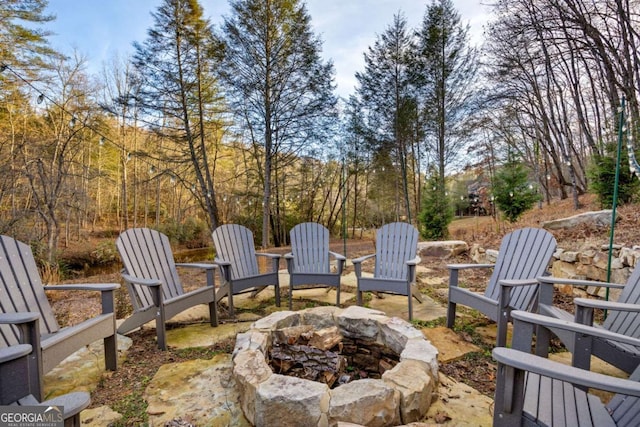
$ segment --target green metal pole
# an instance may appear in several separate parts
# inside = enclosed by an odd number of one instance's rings
[[[614,234],[616,218],[616,213],[618,198],[618,192],[620,168],[621,156],[621,150],[623,137],[624,133],[625,99],[623,95],[621,102],[619,117],[617,153],[614,188],[613,198],[612,215],[610,234],[607,269],[607,282],[611,282],[611,269],[613,249]],[[609,300],[609,288],[607,287],[604,299]],[[606,318],[606,310],[604,314]]]

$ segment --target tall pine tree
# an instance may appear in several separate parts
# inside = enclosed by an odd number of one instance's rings
[[[213,73],[220,55],[220,45],[214,35],[209,21],[203,18],[203,9],[197,0],[164,0],[153,14],[154,25],[148,31],[148,37],[142,44],[134,43],[135,50],[134,63],[141,83],[138,100],[152,127],[158,134],[175,142],[179,152],[173,159],[176,170],[166,172],[174,178],[182,179],[184,185],[192,190],[206,213],[212,228],[216,228],[220,222],[214,187],[212,156],[215,147],[212,134],[208,127],[211,120],[215,120],[221,103]],[[184,164],[191,165],[186,172],[181,169]],[[195,183],[187,182],[195,175]]]
[[[274,230],[273,237],[278,240],[280,233],[274,232],[279,229],[278,217],[271,215],[271,196],[278,183],[273,181],[279,163],[287,154],[302,153],[309,147],[325,144],[327,139],[324,131],[331,128],[336,100],[333,94],[333,64],[321,61],[321,40],[312,33],[310,17],[304,4],[297,0],[231,0],[231,16],[226,19],[223,26],[225,49],[225,58],[222,75],[230,96],[230,101],[252,143],[253,154],[258,162],[263,188],[262,247],[269,246],[270,224]],[[283,242],[275,241],[276,246]]]

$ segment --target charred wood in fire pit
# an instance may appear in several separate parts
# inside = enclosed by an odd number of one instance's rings
[[[271,364],[275,368],[276,372],[285,375],[292,375],[301,378],[326,383],[330,388],[337,379],[339,375],[346,367],[346,359],[342,356],[334,352],[322,350],[306,345],[274,345],[271,350]]]

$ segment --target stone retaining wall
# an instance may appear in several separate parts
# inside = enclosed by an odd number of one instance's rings
[[[552,265],[550,269],[551,274],[556,277],[575,279],[601,281],[607,281],[607,269],[609,249],[607,244],[599,247],[588,245],[577,251],[570,251],[560,248],[554,253]],[[632,271],[640,261],[640,246],[626,247],[614,244],[611,262],[611,273],[610,282],[624,284],[626,283]],[[493,263],[497,260],[498,251],[490,249],[486,250],[474,243],[469,250],[470,257],[477,263]],[[587,293],[604,297],[604,288],[586,289]],[[571,286],[566,289],[571,293]],[[610,295],[610,299],[614,298]]]

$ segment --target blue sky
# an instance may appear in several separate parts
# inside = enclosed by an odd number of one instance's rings
[[[114,54],[122,56],[132,53],[132,41],[144,41],[147,29],[153,24],[149,13],[157,8],[162,0],[49,0],[48,12],[57,16],[56,20],[46,26],[55,34],[50,40],[53,47],[69,55],[75,50],[86,57],[90,73],[98,73]],[[326,59],[333,60],[336,71],[336,82],[338,86],[338,94],[345,97],[352,93],[356,82],[354,75],[356,71],[361,71],[364,65],[363,54],[375,41],[377,35],[385,31],[391,22],[394,14],[401,10],[405,15],[410,28],[417,28],[421,22],[428,2],[419,0],[307,0],[306,4],[315,31],[323,40],[323,53]],[[480,4],[480,0],[453,0],[464,22],[470,24],[473,41],[479,41],[483,26],[487,19],[487,9]],[[228,0],[201,0],[206,15],[215,26],[222,22],[222,16],[229,14]]]

